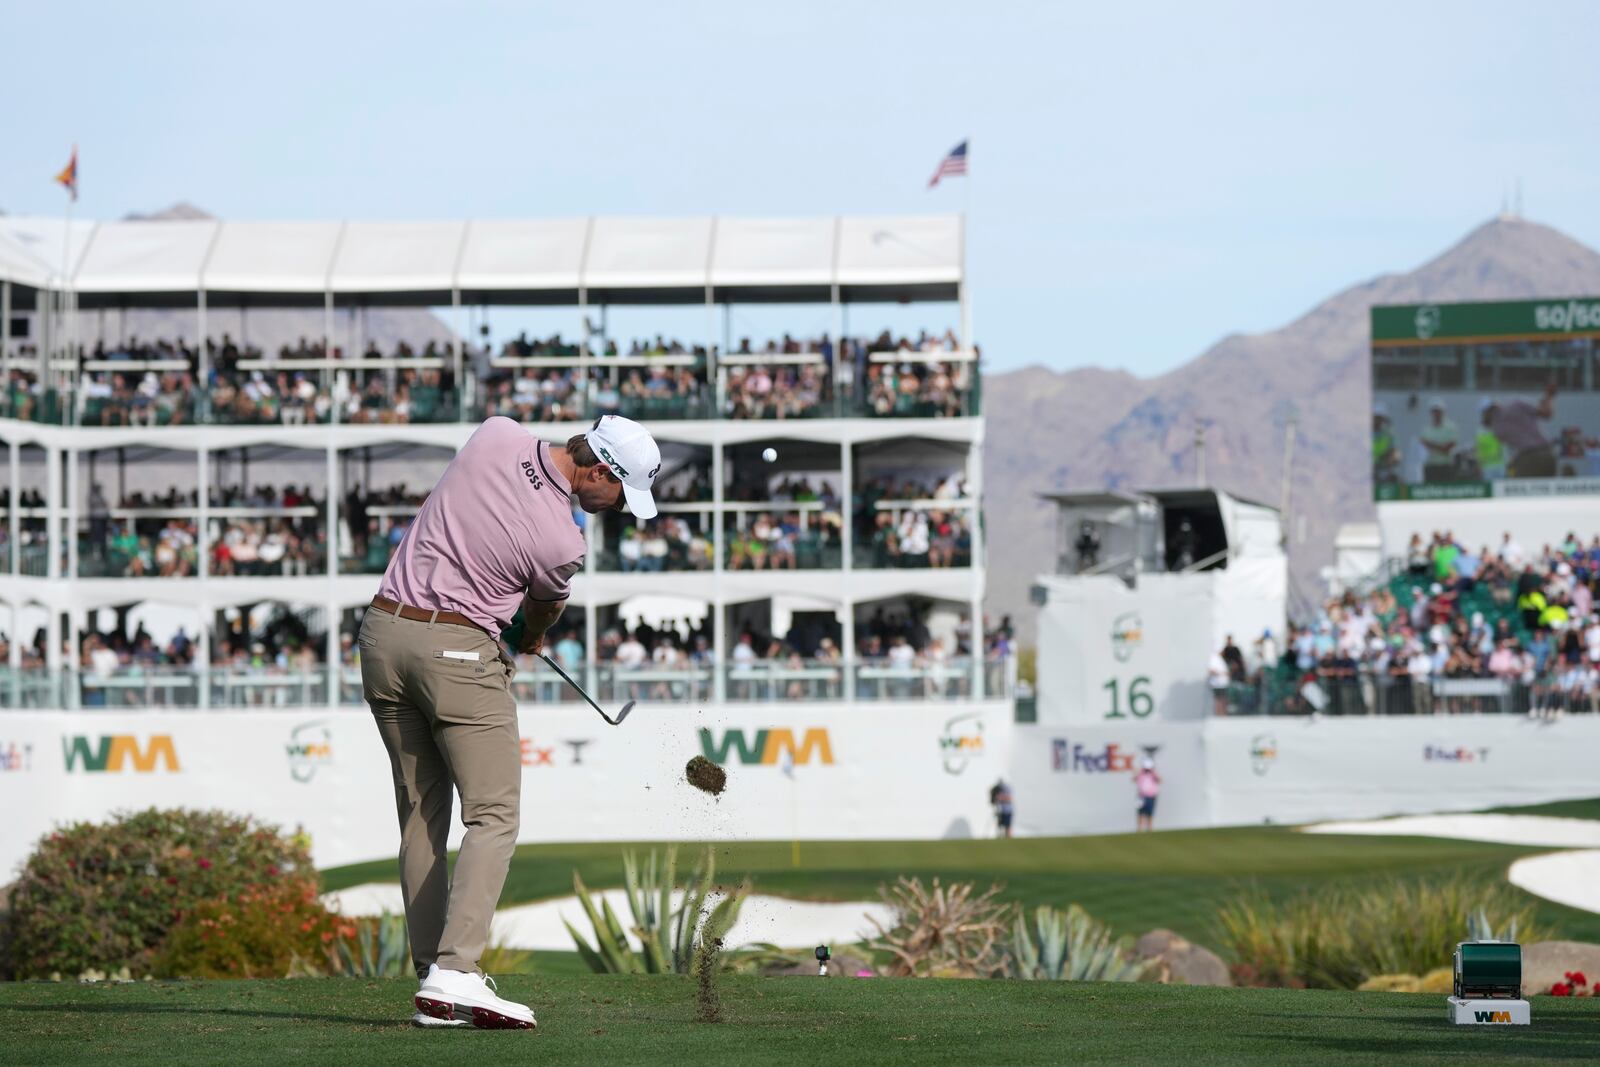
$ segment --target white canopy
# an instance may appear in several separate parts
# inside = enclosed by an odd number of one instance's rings
[[[324,293],[423,303],[448,300],[455,290],[472,303],[575,302],[582,291],[590,303],[641,303],[716,300],[827,302],[836,288],[844,300],[957,299],[963,274],[963,220],[957,215],[788,218],[667,218],[593,217],[572,219],[421,222],[232,222],[193,219],[75,223],[64,250],[62,220],[0,216],[0,278],[33,289],[59,284],[64,253],[79,305],[138,304],[158,293],[171,298],[205,290],[210,303],[302,303]]]

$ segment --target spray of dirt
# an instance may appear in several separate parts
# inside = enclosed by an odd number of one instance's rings
[[[703,756],[697,754],[688,763],[685,770],[685,775],[690,784],[701,791],[718,797],[724,791],[726,784],[726,773],[722,767]]]
[[[694,966],[697,989],[696,996],[696,1020],[703,1023],[717,1023],[722,1021],[722,1007],[717,982],[719,967],[719,954],[723,944],[721,938],[713,938],[702,944],[696,957]]]

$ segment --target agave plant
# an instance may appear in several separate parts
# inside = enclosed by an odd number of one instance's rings
[[[402,976],[410,973],[412,965],[408,934],[404,917],[385,913],[375,919],[356,920],[357,933],[354,946],[349,938],[340,938],[328,953],[331,970],[337,976],[369,978]]]
[[[1504,929],[1498,931],[1488,917],[1486,908],[1481,906],[1468,918],[1468,927],[1467,940],[1482,940],[1516,942],[1518,930],[1518,916],[1512,915]]]
[[[725,937],[735,922],[749,889],[748,881],[708,908],[715,873],[713,853],[709,847],[693,868],[675,909],[672,904],[676,886],[676,847],[668,847],[663,860],[652,850],[642,866],[633,852],[624,853],[624,884],[632,923],[626,929],[604,896],[592,896],[578,873],[574,872],[574,890],[593,930],[593,946],[569,921],[563,920],[583,961],[597,973],[689,973],[701,943]],[[626,935],[630,931],[640,944],[640,951],[634,951]]]
[[[1036,907],[1031,920],[1020,908],[1015,917],[1006,960],[1006,976],[1021,979],[1094,981],[1138,981],[1148,965],[1130,957],[1126,942],[1113,938],[1109,928],[1095,920],[1077,904],[1071,904],[1065,911],[1047,906]]]
[[[937,877],[928,888],[918,879],[901,876],[893,886],[880,886],[879,895],[895,915],[893,926],[886,929],[875,919],[871,919],[879,934],[867,945],[892,957],[883,973],[896,977],[992,977],[1004,971],[1002,942],[1012,909],[995,900],[1002,888],[996,885],[976,896],[973,883],[957,883],[945,888]]]

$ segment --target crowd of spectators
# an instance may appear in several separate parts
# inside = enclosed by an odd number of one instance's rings
[[[401,341],[386,351],[369,342],[362,357],[430,360],[437,366],[369,369],[339,347],[303,337],[272,355],[226,334],[206,341],[204,374],[199,344],[159,339],[79,346],[80,361],[131,365],[84,372],[74,394],[62,398],[26,368],[11,367],[0,399],[0,416],[101,426],[159,426],[197,422],[298,425],[339,420],[350,423],[432,422],[505,415],[524,421],[584,421],[596,414],[617,413],[646,418],[702,418],[773,419],[841,415],[932,417],[967,413],[978,369],[970,359],[939,359],[959,348],[953,332],[896,336],[886,330],[874,338],[784,337],[755,345],[746,337],[727,356],[723,394],[716,398],[707,363],[720,352],[658,335],[622,345],[601,337],[591,344],[592,368],[511,365],[528,357],[577,358],[581,345],[558,334],[538,340],[521,333],[494,351],[483,345],[463,344],[463,356],[472,363],[472,383],[456,382],[450,344],[431,340],[418,348]],[[607,358],[689,357],[640,366],[604,366]],[[476,388],[474,410],[463,411],[463,384]],[[37,349],[23,344],[12,349],[19,361],[37,357]],[[331,359],[347,361],[335,370],[300,364]],[[807,357],[759,362],[759,356]],[[145,368],[133,364],[158,362],[166,366]]]
[[[1508,531],[1497,546],[1468,546],[1446,531],[1412,539],[1399,576],[1362,596],[1351,590],[1326,604],[1319,618],[1310,625],[1291,628],[1281,648],[1269,632],[1253,642],[1248,653],[1230,640],[1211,660],[1212,691],[1235,695],[1219,701],[1218,711],[1236,710],[1241,683],[1247,696],[1265,683],[1282,682],[1287,710],[1338,713],[1452,713],[1503,709],[1541,715],[1600,710],[1600,612],[1596,611],[1597,582],[1600,578],[1600,535],[1585,541],[1574,533],[1530,553]],[[1453,680],[1500,682],[1499,686],[1448,685]]]
[[[936,481],[883,476],[863,480],[855,494],[854,509],[855,539],[862,552],[858,563],[878,568],[970,566],[971,554],[970,509],[939,505],[953,505],[968,498],[964,479],[958,472],[953,472]],[[927,502],[898,509],[888,505],[898,502]]]

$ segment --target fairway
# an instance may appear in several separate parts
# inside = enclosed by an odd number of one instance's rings
[[[1600,1018],[1590,1001],[1537,998],[1529,1029],[1456,1028],[1446,1021],[1443,996],[1425,995],[1193,988],[1142,984],[884,979],[728,978],[722,983],[726,1023],[694,1022],[691,983],[686,977],[507,977],[502,991],[533,1004],[541,1021],[538,1033],[413,1030],[405,1021],[413,982],[330,979],[95,986],[27,984],[8,987],[0,1005],[8,1065],[228,1063],[233,1067],[279,1067],[286,1063],[337,1063],[344,1067],[391,1067],[439,1055],[474,1064],[567,1063],[737,1065],[761,1058],[841,1064],[1057,1064],[1072,1061],[1142,1064],[1389,1064],[1475,1063],[1514,1064],[1594,1062],[1600,1055]]]
[[[1347,886],[1368,880],[1441,878],[1460,875],[1501,883],[1511,861],[1552,849],[1422,837],[1306,835],[1285,828],[1253,827],[1080,837],[908,842],[802,842],[797,866],[790,842],[715,842],[718,879],[732,883],[749,874],[757,891],[801,898],[831,900],[875,900],[877,887],[901,875],[1005,885],[1004,898],[1029,905],[1078,903],[1119,933],[1133,936],[1163,926],[1204,944],[1214,939],[1217,908],[1251,887],[1278,898],[1336,883]],[[502,899],[502,906],[570,894],[575,869],[592,888],[623,885],[621,853],[661,844],[529,844],[518,847]],[[1535,899],[1540,919],[1566,939],[1600,941],[1600,916]],[[393,859],[324,871],[327,889],[398,878]],[[680,854],[691,855],[703,845],[684,845]]]

